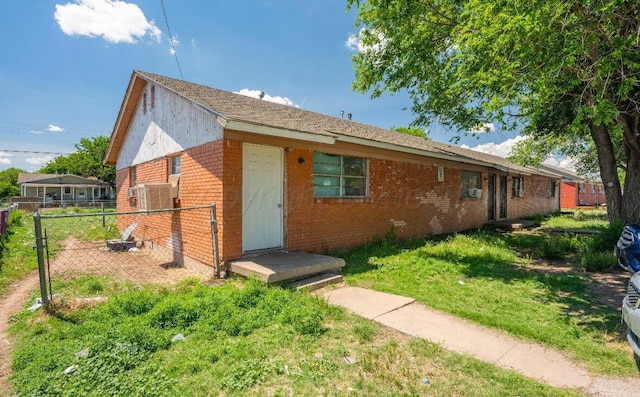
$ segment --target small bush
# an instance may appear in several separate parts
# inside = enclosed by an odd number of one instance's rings
[[[617,261],[614,255],[610,252],[587,252],[581,255],[580,261],[581,267],[584,270],[591,272],[604,272],[609,271],[615,268],[617,264]]]
[[[551,236],[545,237],[541,244],[539,253],[541,258],[549,260],[560,260],[565,259],[567,255],[574,253],[578,251],[579,243],[578,239],[576,237],[572,237],[568,235],[561,235],[559,236]]]

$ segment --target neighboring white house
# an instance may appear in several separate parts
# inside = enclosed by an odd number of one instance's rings
[[[49,174],[27,173],[20,173],[18,176],[18,184],[20,185],[21,197],[30,198],[37,198],[41,199],[43,203],[56,202],[61,204],[67,202],[71,203],[96,201],[114,198],[111,186],[106,182],[101,181],[95,178],[86,178],[69,174]]]

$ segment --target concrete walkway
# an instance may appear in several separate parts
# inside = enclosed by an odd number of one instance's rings
[[[331,304],[343,307],[356,314],[412,336],[426,339],[443,347],[517,372],[553,386],[587,389],[594,380],[586,371],[576,366],[559,353],[537,344],[524,342],[497,331],[476,325],[462,319],[427,308],[413,299],[356,287],[343,286],[335,289],[326,289],[319,294]]]

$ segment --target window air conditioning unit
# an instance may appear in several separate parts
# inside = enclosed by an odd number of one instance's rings
[[[482,196],[482,189],[474,188],[470,188],[468,193],[469,195],[469,197],[476,198],[481,198]]]
[[[169,209],[173,208],[173,200],[172,183],[158,183],[156,184],[144,184],[138,186],[138,206],[141,211],[147,211]]]
[[[127,196],[129,199],[134,198],[138,196],[138,188],[139,187],[135,186],[127,189]]]

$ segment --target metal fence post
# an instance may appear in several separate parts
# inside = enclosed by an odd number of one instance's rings
[[[104,202],[101,202],[101,206],[102,220],[102,226],[105,227],[106,225],[105,213]]]
[[[218,225],[217,218],[216,205],[217,204],[213,203],[211,209],[211,219],[212,233],[213,247],[215,274],[216,278],[220,278],[220,272],[221,274],[220,268],[219,255],[218,232]]]
[[[36,243],[35,248],[37,252],[39,278],[41,298],[43,307],[46,308],[49,302],[49,297],[47,289],[46,274],[45,267],[44,244],[43,239],[41,219],[41,214],[37,210],[33,216],[34,223]]]

